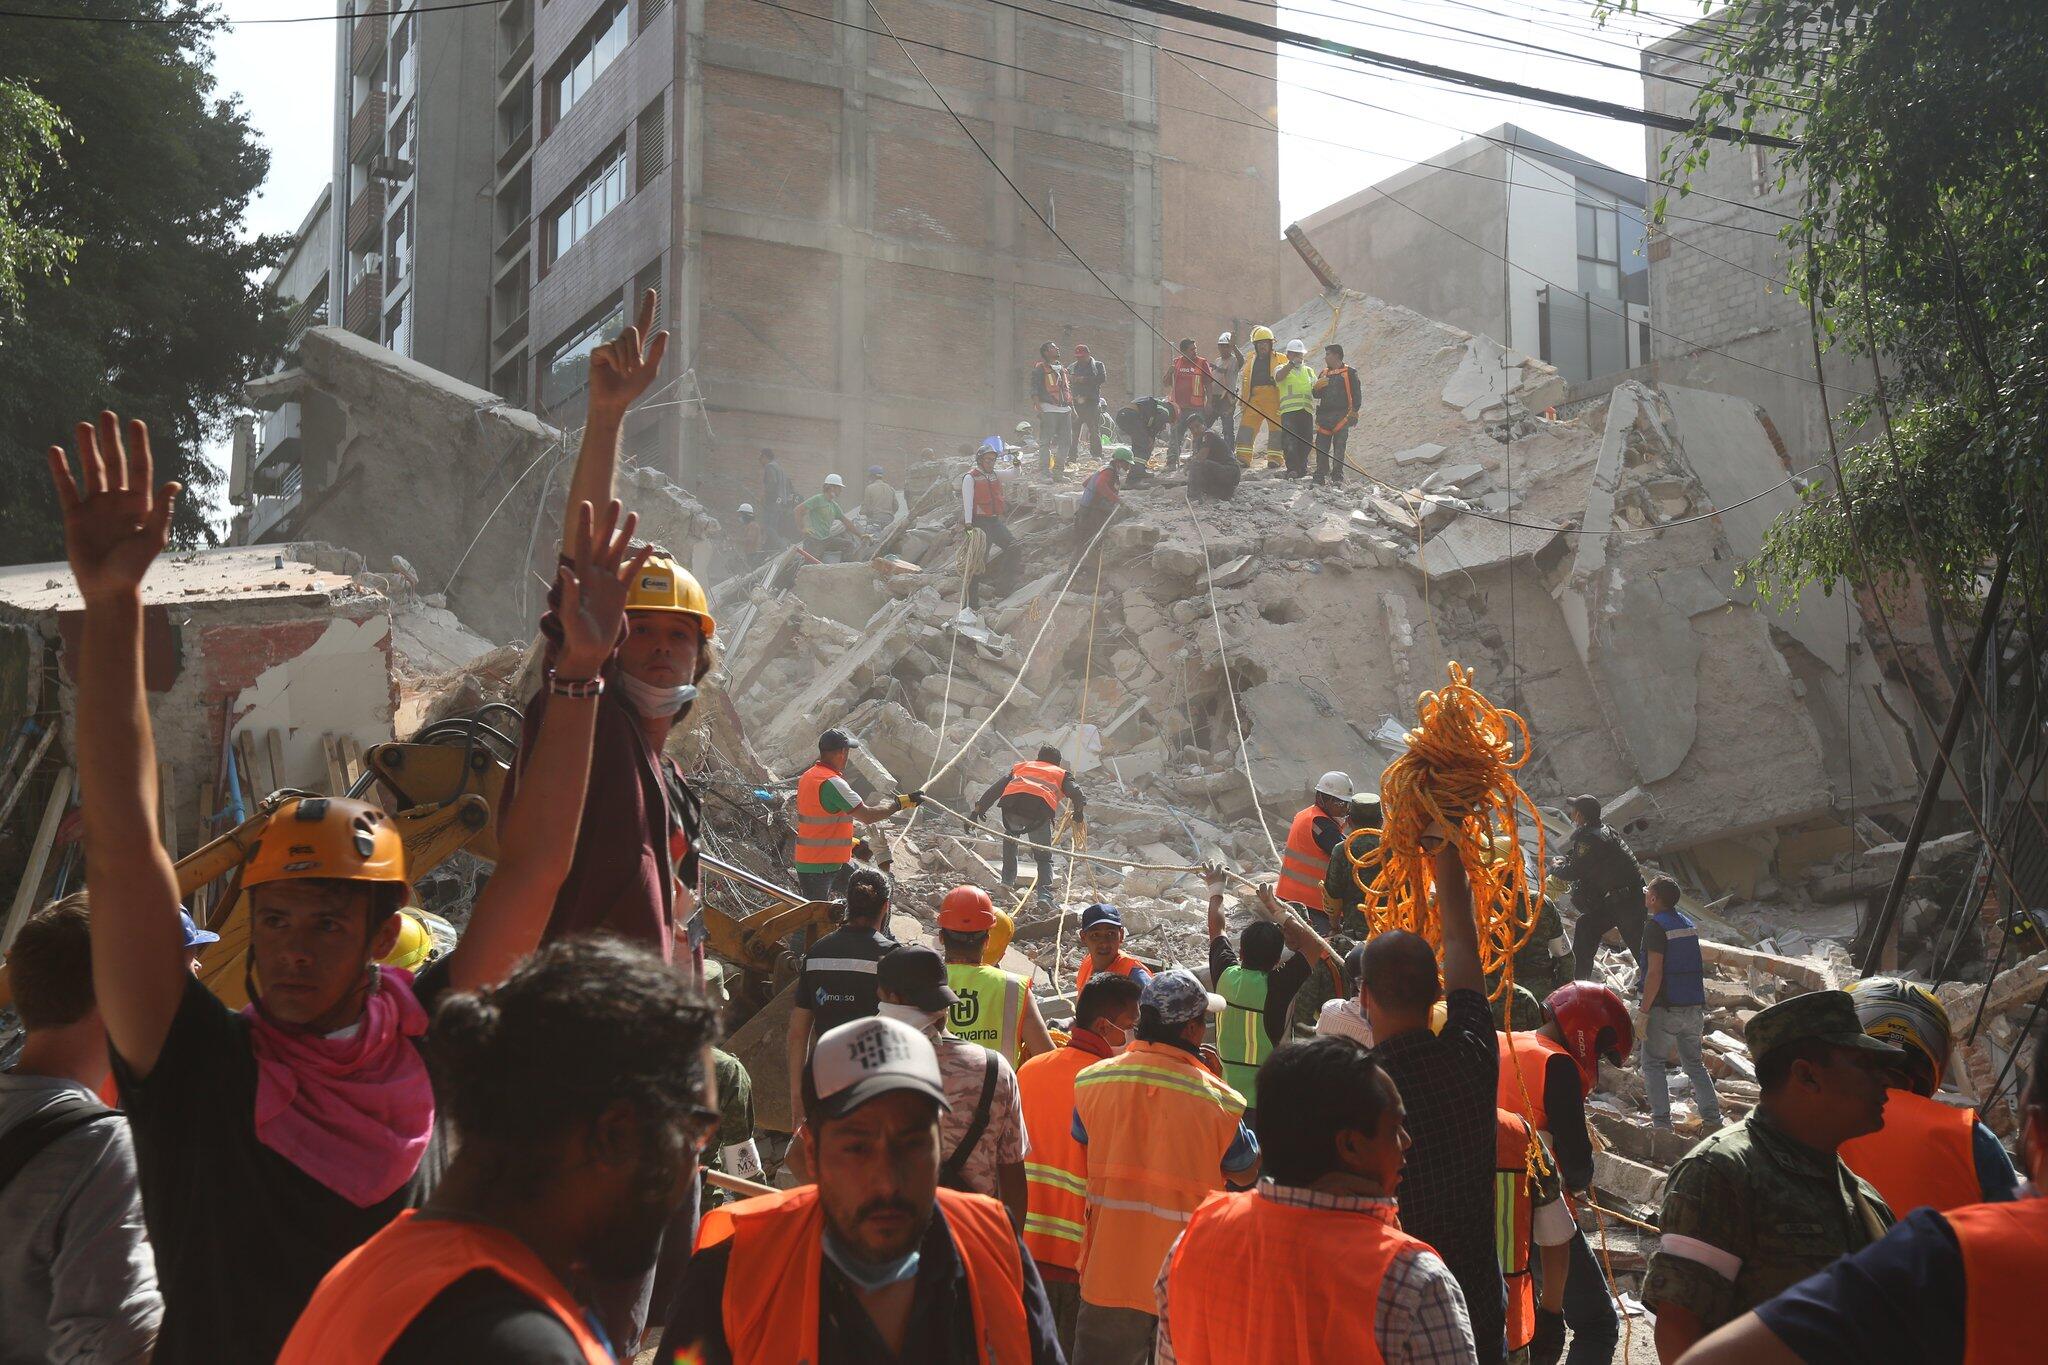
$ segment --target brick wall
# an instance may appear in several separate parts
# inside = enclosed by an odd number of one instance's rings
[[[869,329],[863,345],[869,388],[878,393],[952,402],[990,403],[988,378],[995,340],[987,324],[994,307],[994,284],[985,278],[878,261],[867,264]]]
[[[697,363],[702,376],[831,391],[839,382],[837,332],[839,257],[830,253],[739,237],[706,235],[702,243],[702,295],[699,307],[700,351]]]
[[[702,201],[723,206],[824,221],[838,212],[835,192],[841,105],[841,92],[829,87],[707,65],[704,71],[704,149]]]

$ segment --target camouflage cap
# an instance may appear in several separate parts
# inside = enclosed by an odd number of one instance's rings
[[[1817,1039],[1831,1044],[1878,1053],[1902,1061],[1907,1057],[1904,1049],[1864,1034],[1857,1016],[1853,997],[1844,990],[1828,990],[1805,993],[1780,1002],[1756,1014],[1745,1026],[1744,1033],[1753,1063],[1760,1064],[1769,1053],[1785,1045],[1807,1039]]]

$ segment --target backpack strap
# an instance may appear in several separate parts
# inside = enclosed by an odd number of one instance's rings
[[[96,1101],[80,1096],[70,1095],[59,1099],[0,1136],[0,1193],[38,1155],[63,1136],[100,1120],[120,1116],[120,1111],[107,1108]]]
[[[939,1173],[939,1185],[957,1189],[965,1166],[985,1132],[991,1115],[992,1103],[998,1075],[998,1058],[992,1050],[986,1058],[981,1089],[974,1113],[968,1128],[954,1151],[943,1164]]]

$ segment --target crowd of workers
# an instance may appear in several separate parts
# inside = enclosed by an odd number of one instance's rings
[[[247,1007],[233,1011],[195,975],[211,934],[189,919],[159,833],[159,771],[143,673],[143,579],[165,545],[176,485],[154,486],[147,429],[106,414],[49,457],[83,609],[72,665],[87,889],[30,914],[7,964],[27,1043],[0,1085],[0,1360],[193,1362],[630,1361],[658,1335],[657,1361],[698,1363],[1508,1361],[1610,1361],[1618,1338],[1615,1300],[1586,1234],[1599,1225],[1585,1099],[1635,1048],[1624,996],[1577,971],[1560,921],[1528,947],[1534,1014],[1494,1013],[1466,867],[1448,843],[1433,853],[1439,943],[1363,921],[1339,844],[1381,826],[1376,800],[1333,771],[1294,820],[1254,920],[1230,939],[1221,867],[1210,867],[1206,973],[1130,954],[1115,905],[1082,910],[1070,1019],[1053,1031],[1030,979],[1001,966],[1015,924],[983,887],[957,886],[937,906],[938,950],[892,938],[887,874],[855,859],[856,831],[922,799],[864,800],[843,773],[854,737],[828,730],[799,786],[794,870],[807,896],[843,903],[843,923],[805,949],[787,1032],[793,1115],[786,1187],[754,1192],[764,1169],[745,1070],[719,1047],[718,975],[696,932],[698,806],[662,742],[692,706],[717,630],[700,585],[609,497],[622,417],[661,362],[649,296],[638,325],[592,355],[589,425],[572,479],[561,564],[542,624],[546,669],[499,816],[502,854],[455,947],[415,972],[390,965],[410,892],[402,838],[382,809],[343,797],[291,796],[272,810],[242,869]],[[1702,1139],[1671,1174],[1644,1293],[1665,1362],[2033,1359],[2024,1288],[2048,1269],[2048,1210],[1973,1114],[1933,1099],[1949,1061],[1949,1021],[1931,992],[1889,979],[1782,1000],[1744,1026],[1762,1098],[1723,1128],[1697,1054],[1703,975],[1696,931],[1668,878],[1648,881],[1589,796],[1556,870],[1581,898],[1580,941],[1629,930],[1654,1120],[1670,1122],[1664,1043],[1691,1079]],[[1061,801],[1083,802],[1054,749],[999,776],[975,810],[1002,809],[1008,883],[1023,841],[1049,885],[1048,832]],[[2048,1044],[2036,1042],[2024,1123],[2029,1174],[2048,1179]]]

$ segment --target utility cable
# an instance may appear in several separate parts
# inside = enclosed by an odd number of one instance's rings
[[[1204,585],[1209,599],[1211,620],[1216,634],[1221,666],[1237,735],[1237,749],[1239,764],[1276,869],[1281,865],[1282,857],[1271,831],[1251,770],[1247,733],[1242,718],[1220,618],[1221,614],[1213,580],[1214,568],[1206,541],[1206,534],[1189,497],[1184,491],[1183,498],[1190,520],[1196,531],[1205,566]]]

